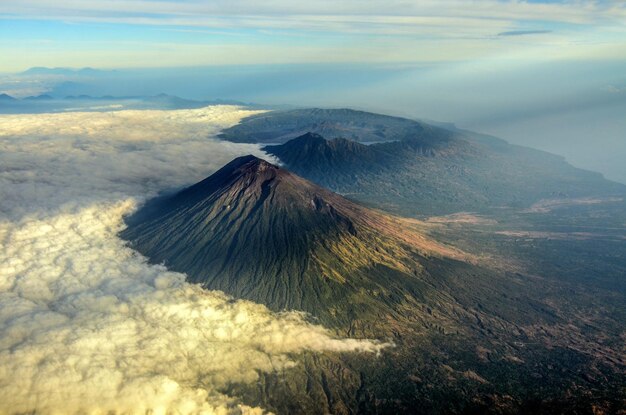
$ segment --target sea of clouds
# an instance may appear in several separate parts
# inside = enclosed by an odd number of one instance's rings
[[[231,382],[256,382],[258,374],[294,366],[293,355],[301,350],[378,353],[385,345],[374,341],[335,338],[327,329],[307,323],[301,314],[293,312],[275,313],[261,305],[232,299],[220,292],[207,291],[185,282],[183,274],[171,272],[162,266],[151,265],[116,236],[124,226],[123,216],[133,211],[142,200],[158,192],[196,182],[235,157],[246,154],[264,155],[257,146],[222,142],[209,138],[253,112],[233,106],[215,106],[193,110],[159,111],[128,111],[0,116],[0,413],[34,412],[44,414],[79,413],[201,413],[262,412],[262,408],[252,408],[223,393]]]

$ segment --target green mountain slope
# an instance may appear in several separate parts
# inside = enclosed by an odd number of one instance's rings
[[[276,156],[290,169],[313,182],[368,205],[406,216],[444,214],[462,211],[475,211],[486,212],[505,207],[526,208],[542,199],[610,196],[626,194],[626,186],[605,180],[601,175],[575,168],[560,157],[496,140],[471,141],[447,130],[438,130],[436,136],[406,138],[398,141],[366,145],[343,139],[325,140],[322,136],[309,133],[280,145],[264,146],[265,151]]]

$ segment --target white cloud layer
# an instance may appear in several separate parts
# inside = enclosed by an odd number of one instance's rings
[[[255,382],[259,373],[292,367],[291,354],[304,350],[378,352],[385,345],[364,340],[336,339],[322,327],[311,325],[298,313],[273,313],[263,306],[245,301],[235,301],[219,292],[210,292],[186,283],[182,274],[167,271],[164,267],[150,265],[115,235],[124,226],[122,218],[137,205],[133,197],[184,184],[211,172],[234,156],[259,151],[255,146],[221,143],[204,137],[237,120],[247,112],[233,107],[212,107],[198,110],[166,111],[125,111],[109,113],[9,116],[0,117],[0,248],[0,413],[120,413],[203,413],[260,412],[261,408],[248,408],[222,392],[230,382]]]
[[[191,110],[162,111],[158,110],[139,110],[12,115],[0,115],[0,138],[3,150],[0,154],[0,189],[3,193],[0,203],[0,213],[14,217],[39,210],[43,207],[56,208],[66,203],[90,203],[96,200],[120,199],[126,197],[142,197],[164,189],[193,183],[205,177],[235,157],[242,154],[262,154],[258,146],[228,143],[209,139],[226,126],[235,124],[241,117],[255,113],[234,107],[217,106]]]

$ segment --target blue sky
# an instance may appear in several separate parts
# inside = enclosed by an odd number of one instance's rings
[[[328,0],[300,2],[281,0],[264,1],[240,0],[221,1],[121,0],[0,0],[0,54],[8,59],[0,60],[0,72],[19,71],[31,66],[160,67],[232,64],[374,62],[434,62],[490,58],[494,56],[521,59],[622,58],[626,57],[625,38],[626,3],[622,1],[554,1],[442,0],[332,1]]]

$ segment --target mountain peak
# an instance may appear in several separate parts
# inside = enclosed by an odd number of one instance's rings
[[[327,170],[341,171],[345,168],[350,168],[354,166],[364,169],[374,168],[376,164],[374,159],[375,153],[370,146],[344,138],[334,138],[328,141],[320,135],[313,133],[308,133],[280,145],[265,146],[263,150],[277,157],[288,166],[295,166],[295,174],[301,174],[301,170],[309,173],[314,169],[321,177]],[[309,178],[320,185],[326,184],[317,180],[314,174]]]
[[[325,142],[326,140],[319,134],[311,132],[307,132],[307,133],[293,139],[294,142]]]
[[[246,155],[234,159],[215,174],[220,176],[229,175],[234,178],[238,178],[251,175],[264,179],[287,176],[288,172],[275,165],[253,155]],[[210,179],[212,176],[206,179]]]
[[[168,203],[169,207],[189,205],[210,197],[221,198],[226,206],[235,200],[239,201],[243,198],[253,200],[261,197],[271,191],[274,192],[276,187],[280,184],[290,189],[283,190],[280,199],[284,198],[288,193],[292,193],[299,188],[307,188],[298,181],[307,182],[298,178],[289,172],[264,160],[252,155],[246,155],[232,160],[212,175],[174,195]]]
[[[262,171],[269,169],[280,170],[279,167],[253,155],[245,155],[247,156],[242,156],[235,159],[230,163],[224,167],[231,165],[236,166],[241,166],[247,170]]]

